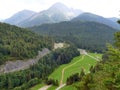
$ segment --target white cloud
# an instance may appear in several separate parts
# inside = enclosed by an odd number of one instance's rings
[[[0,13],[0,18],[7,18],[14,14],[15,13],[24,9],[27,9],[35,11],[40,11],[48,8],[53,4],[57,2],[61,2],[68,6],[68,7],[72,7],[78,9],[80,9],[84,11],[90,12],[101,15],[107,17],[118,17],[119,15],[120,6],[119,3],[120,5],[120,0],[0,0],[0,9],[1,15]]]

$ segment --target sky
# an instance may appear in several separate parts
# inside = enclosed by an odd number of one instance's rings
[[[116,17],[120,18],[120,0],[0,0],[0,19],[5,19],[11,17],[11,16],[19,11],[21,11],[25,9],[31,10],[34,11],[39,12],[43,10],[46,10],[47,9],[55,3],[58,2],[60,2],[64,4],[70,8],[79,9],[86,12],[90,12],[95,14],[100,15],[104,17]]]

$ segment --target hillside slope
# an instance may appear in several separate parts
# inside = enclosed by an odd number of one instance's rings
[[[39,50],[42,50],[42,48],[47,48],[51,49],[52,47],[52,40],[48,37],[38,36],[40,35],[35,34],[35,33],[25,29],[14,26],[8,24],[2,23],[0,23],[0,64],[1,64],[9,60],[17,60],[22,59],[31,58],[37,55]]]
[[[27,19],[33,15],[37,13],[36,12],[28,10],[24,10],[20,11],[9,18],[4,20],[3,22],[8,23],[12,25],[17,25],[21,22]]]
[[[92,21],[100,23],[107,25],[116,29],[120,29],[120,27],[118,23],[109,19],[110,18],[105,18],[101,16],[90,13],[85,13],[81,14],[78,16],[72,19],[72,21],[81,21],[79,20],[84,21]]]
[[[52,73],[55,68],[56,68],[60,65],[62,64],[69,63],[73,57],[75,57],[79,55],[80,55],[79,51],[77,51],[77,48],[73,46],[70,46],[70,47],[58,49],[54,51],[53,51],[39,60],[38,63],[35,64],[31,66],[30,67],[29,69],[18,71],[20,72],[14,72],[2,74],[0,74],[0,90],[29,90],[29,88],[34,86],[35,85],[39,83],[41,83],[46,80],[46,79],[50,73]]]
[[[113,35],[117,30],[110,27],[106,25],[94,22],[82,21],[77,21],[73,22],[64,22],[53,24],[45,24],[43,25],[30,28],[33,31],[41,34],[48,35],[55,37],[56,41],[68,41],[74,43],[77,47],[82,48],[83,48],[96,52],[96,51],[99,52],[103,52],[101,51],[105,50],[105,44],[107,43],[111,43],[113,38]]]
[[[54,23],[58,22],[71,20],[73,18],[82,13],[82,11],[80,10],[73,9],[69,8],[63,4],[61,3],[55,3],[55,4],[51,6],[51,7],[46,10],[44,10],[40,12],[25,20],[19,23],[19,26],[26,27],[36,26],[39,25],[47,23]]]
[[[110,45],[108,45],[108,50],[105,54],[104,56],[103,54],[103,61],[99,62],[96,66],[91,68],[91,73],[88,74],[83,77],[79,82],[80,83],[78,83],[74,86],[77,87],[78,90],[120,90],[120,32],[116,32],[118,33],[115,33],[115,41],[114,46]]]
[[[0,66],[0,73],[3,74],[1,73],[6,73],[18,71],[26,69],[35,64],[38,63],[39,59],[40,59],[44,56],[50,53],[50,52],[51,51],[46,48],[45,47],[42,51],[38,51],[38,55],[35,57],[31,59],[24,60],[20,60],[10,61],[6,62],[5,64]]]

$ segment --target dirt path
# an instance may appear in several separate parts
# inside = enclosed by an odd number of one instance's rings
[[[64,73],[66,69],[74,65],[80,61],[83,60],[85,55],[83,55],[81,59],[70,65],[63,68],[62,73],[62,77],[60,81],[60,86],[63,85]]]
[[[89,53],[84,54],[88,56],[91,58],[96,59],[94,60],[99,61],[101,60],[97,58],[88,54]]]
[[[63,87],[67,85],[65,84],[60,85],[57,89],[56,87],[56,90],[59,90]]]
[[[84,56],[89,56],[89,57],[94,59],[98,61],[100,61],[100,59],[96,58],[95,57],[88,54],[85,50],[81,50],[82,52],[82,58],[72,64],[71,64],[67,66],[62,69],[62,74],[60,82],[60,86],[57,88],[55,89],[57,90],[59,90],[63,87],[67,85],[65,84],[63,84],[64,76],[65,70],[79,62],[83,60],[84,58]],[[50,87],[53,85],[51,85],[47,86],[49,85],[45,86],[39,89],[40,90],[46,90]]]
[[[85,54],[88,56],[96,60],[97,61],[101,61],[99,59],[92,56],[88,54]]]
[[[90,57],[91,58],[96,59],[94,60],[99,61],[101,60],[90,55],[84,50],[79,50],[81,51],[83,56],[82,57],[81,59],[70,65],[63,68],[62,71],[62,76],[60,82],[60,86],[55,90],[59,90],[67,84],[63,84],[64,77],[64,73],[66,69],[74,65],[80,61],[83,60],[85,55]]]
[[[44,86],[38,90],[46,90],[53,85],[47,85],[45,86]]]

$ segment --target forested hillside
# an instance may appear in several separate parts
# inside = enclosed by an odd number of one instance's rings
[[[103,56],[103,60],[96,65],[95,67],[91,67],[90,72],[89,74],[83,75],[82,76],[82,77],[79,82],[80,83],[75,84],[75,87],[79,90],[120,90],[120,32],[116,32],[118,33],[115,33],[115,39],[114,46],[113,46],[109,44],[108,46],[108,50]]]
[[[41,34],[47,35],[55,37],[56,41],[68,41],[74,43],[77,47],[86,49],[92,51],[97,52],[101,52],[106,50],[106,43],[112,43],[113,35],[117,30],[114,29],[110,27],[103,24],[98,23],[94,22],[82,21],[77,21],[75,22],[64,22],[53,24],[45,24],[43,25],[30,28],[31,30]]]
[[[84,21],[92,21],[100,23],[107,25],[116,29],[120,29],[120,27],[118,23],[107,18],[97,15],[90,13],[84,13],[72,19],[72,21],[81,21],[79,20]]]
[[[2,23],[0,23],[0,64],[1,64],[8,60],[13,60],[31,58],[37,55],[39,50],[43,50],[41,49],[45,47],[51,49],[53,46],[52,39],[48,37],[44,37],[36,34],[28,30],[14,26],[8,24]]]
[[[55,23],[63,21],[67,21],[70,20],[80,14],[83,13],[81,10],[78,10],[69,8],[63,4],[61,3],[56,3],[54,4],[49,8],[46,10],[41,11],[28,18],[23,21],[19,22],[17,25],[21,27],[27,27],[36,26],[47,23]],[[17,21],[13,22],[16,23],[16,22]],[[19,18],[18,19],[19,21]]]
[[[40,59],[38,63],[30,67],[30,69],[24,70],[17,72],[16,72],[5,74],[0,75],[0,90],[27,90],[31,87],[39,83],[42,83],[44,79],[45,81],[46,79],[50,73],[52,73],[55,69],[56,68],[60,65],[67,63],[69,63],[72,59],[72,58],[80,55],[79,51],[77,51],[77,48],[73,46],[69,46],[69,47],[61,49],[57,49],[56,51],[53,51],[49,54]]]

